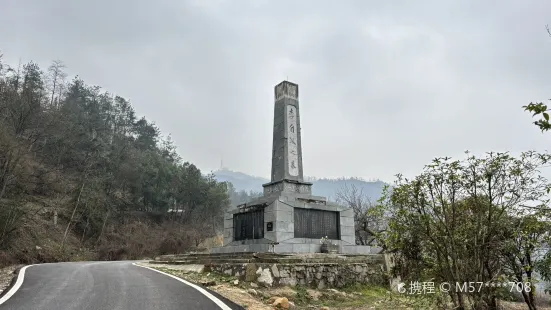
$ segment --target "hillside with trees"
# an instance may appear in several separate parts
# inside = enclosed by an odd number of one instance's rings
[[[57,61],[45,70],[32,62],[14,68],[3,63],[0,56],[0,264],[46,262],[79,259],[135,259],[184,250],[196,246],[205,238],[216,235],[221,228],[223,213],[230,204],[226,184],[216,181],[212,174],[205,175],[194,165],[179,157],[169,137],[162,137],[160,130],[149,120],[137,116],[130,102],[122,97],[103,91],[100,87],[88,85],[78,77],[66,83],[63,63]]]

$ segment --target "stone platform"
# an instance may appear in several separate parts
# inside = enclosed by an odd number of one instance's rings
[[[278,263],[282,264],[289,263],[341,263],[383,261],[384,259],[383,254],[361,255],[353,255],[331,254],[319,253],[297,254],[256,253],[250,252],[244,253],[211,254],[207,253],[191,253],[185,254],[163,255],[155,258],[151,263],[168,264],[200,264],[247,263]]]
[[[291,254],[287,255],[270,253],[247,253],[213,254],[197,253],[195,254],[165,255],[158,257],[150,263],[156,264],[181,265],[191,266],[188,270],[198,272],[213,272],[238,277],[241,281],[255,282],[265,286],[290,286],[301,285],[319,288],[334,287],[341,287],[358,283],[388,286],[388,280],[385,274],[387,269],[384,256],[379,254],[373,255],[363,255],[313,254]]]
[[[305,253],[321,253],[319,240],[308,239],[308,240],[301,243],[286,243],[273,245],[264,243],[236,245],[229,245],[221,247],[212,248],[211,253],[215,254],[218,253],[222,254],[227,253],[247,253],[251,252],[262,253],[277,253],[282,254]],[[363,246],[344,244],[340,244],[339,247],[338,254],[362,255],[380,254],[382,249],[379,247]]]

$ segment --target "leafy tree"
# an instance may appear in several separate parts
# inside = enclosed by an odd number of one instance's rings
[[[533,113],[533,117],[536,116],[540,116],[540,119],[534,121],[534,124],[540,128],[542,132],[549,131],[547,130],[551,129],[551,124],[549,120],[550,115],[549,117],[550,110],[549,110],[547,105],[542,102],[539,102],[535,103],[531,103],[522,107],[527,111]]]
[[[384,200],[386,211],[390,215],[388,231],[384,241],[388,251],[397,254],[396,273],[406,279],[417,281],[424,279],[433,279],[438,282],[459,283],[472,281],[485,283],[506,280],[519,281],[517,266],[527,262],[526,257],[536,258],[537,245],[543,236],[527,238],[519,237],[541,225],[527,218],[535,211],[546,212],[550,185],[538,170],[550,160],[550,155],[527,152],[516,158],[506,153],[489,153],[484,159],[470,156],[466,159],[453,161],[449,158],[438,158],[424,168],[423,173],[411,180],[399,176],[396,185]],[[458,309],[465,309],[470,305],[477,309],[496,309],[499,290],[492,287],[485,287],[479,291],[468,294],[454,290],[449,291],[450,298]],[[518,230],[511,233],[515,217],[522,219]],[[512,258],[509,270],[503,270],[503,262],[506,257]],[[531,276],[525,267],[522,278]],[[520,246],[512,246],[514,240],[521,241]],[[530,295],[526,303],[531,307]]]
[[[549,113],[550,115],[550,110],[547,105],[542,102],[532,102],[524,107],[523,105],[524,110],[533,113],[533,117],[536,116],[540,116],[540,118],[533,123],[538,127],[544,132],[550,130],[551,128],[550,118]],[[551,38],[551,30],[547,24],[546,29]]]
[[[551,223],[544,212],[541,211],[521,217],[515,216],[511,218],[509,227],[505,231],[508,235],[502,251],[504,266],[507,272],[513,279],[519,283],[535,283],[534,275],[537,265],[541,265],[544,261],[546,250],[541,248],[546,244],[549,244],[551,229]],[[529,291],[519,287],[524,299],[530,310],[536,310],[535,295],[535,287],[531,286]]]

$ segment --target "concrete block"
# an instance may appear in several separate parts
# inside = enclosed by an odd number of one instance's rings
[[[293,245],[291,244],[277,244],[279,245],[275,245],[274,250],[277,253],[293,253]]]
[[[349,245],[355,245],[355,236],[353,235],[341,235],[341,239],[342,243],[348,244]]]
[[[320,241],[321,239],[305,238],[302,239],[304,243],[309,244],[321,244]],[[336,240],[330,240],[333,242]]]
[[[292,209],[288,210],[279,210],[275,212],[275,221],[280,222],[286,222],[290,223],[294,222],[294,214]]]
[[[278,198],[274,201],[273,206],[273,211],[275,211],[282,210],[283,206],[283,202],[282,204],[279,200],[280,198],[278,195]]]
[[[233,219],[225,219],[224,222],[224,228],[233,228]]]
[[[355,231],[354,226],[347,226],[341,225],[340,230],[341,237],[342,236],[351,235],[355,235]]]
[[[276,220],[276,216],[274,212],[272,211],[266,211],[265,209],[264,216],[264,221],[265,223],[270,222],[275,222]]]
[[[285,221],[281,221],[279,220],[274,223],[275,226],[274,229],[277,232],[290,232],[294,233],[294,223]]]
[[[265,213],[267,212],[271,212],[275,211],[275,201],[271,203],[266,207],[265,208]]]
[[[274,210],[277,211],[293,211],[293,206],[290,206],[286,203],[281,202],[279,201],[275,201],[274,206]]]
[[[374,246],[372,246],[371,249],[371,254],[379,254],[383,251],[382,247]]]
[[[309,247],[309,252],[312,253],[320,253],[321,251],[321,244],[310,244],[308,245]]]
[[[293,244],[292,247],[294,253],[310,253],[310,246],[309,244],[295,243],[297,244]]]
[[[358,254],[358,252],[356,246],[342,246],[340,250],[342,254]]]
[[[224,231],[224,237],[233,237],[233,229],[231,228],[225,228]]]
[[[371,254],[371,250],[372,250],[370,246],[355,246],[357,253],[357,254],[366,255]]]
[[[340,216],[343,217],[349,217],[354,218],[354,213],[353,209],[349,208],[345,208],[341,211],[340,212]]]
[[[294,234],[293,232],[293,237],[287,240],[286,239],[286,243],[294,243],[292,244],[299,243],[305,243],[305,239],[303,238],[294,238]]]
[[[275,221],[274,224],[274,231],[277,232],[289,232],[288,226],[289,226],[287,222]]]
[[[268,245],[266,244],[252,244],[254,245],[250,245],[250,250],[254,252],[267,252],[268,250]]]
[[[343,226],[354,226],[354,218],[352,217],[342,216],[341,214],[339,221],[340,219],[340,225]]]
[[[264,234],[264,238],[271,241],[276,241],[276,236],[277,238],[276,232],[274,231],[269,232],[265,231]]]
[[[294,238],[294,232],[276,232],[275,235],[274,241],[282,243],[282,242],[289,243],[290,243],[289,240]]]

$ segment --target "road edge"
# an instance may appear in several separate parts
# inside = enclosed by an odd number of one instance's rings
[[[0,294],[0,299],[5,295],[6,295],[8,291],[10,291],[15,284],[16,283],[20,270],[26,265],[24,265],[15,269],[12,273],[12,277],[9,284],[6,286]]]
[[[159,270],[146,266],[141,265],[138,263],[132,263],[132,265],[148,269],[162,274],[168,276],[189,286],[193,288],[211,300],[216,304],[223,310],[245,310],[245,308],[239,305],[225,297],[205,287],[203,287],[197,284],[181,278]]]
[[[30,265],[22,266],[13,271],[15,275],[12,279],[10,283],[0,294],[0,305],[1,305],[10,299],[17,291],[21,286],[23,284],[25,271],[29,267],[34,266],[34,265]]]

